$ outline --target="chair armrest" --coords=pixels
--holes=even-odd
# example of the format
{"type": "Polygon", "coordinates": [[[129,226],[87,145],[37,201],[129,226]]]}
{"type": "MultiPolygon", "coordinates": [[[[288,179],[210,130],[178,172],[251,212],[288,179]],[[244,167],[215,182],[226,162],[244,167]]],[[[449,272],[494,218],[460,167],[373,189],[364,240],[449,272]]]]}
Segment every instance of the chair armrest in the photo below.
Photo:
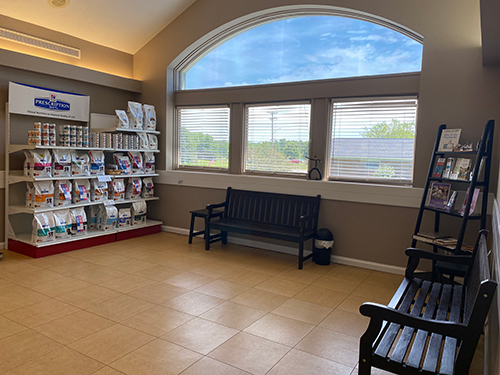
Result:
{"type": "Polygon", "coordinates": [[[434,261],[442,261],[455,264],[460,264],[469,265],[473,258],[469,255],[449,255],[439,254],[415,248],[408,248],[404,253],[409,257],[408,262],[405,274],[405,277],[409,278],[413,278],[413,274],[418,266],[420,259],[426,259],[434,261]]]}
{"type": "Polygon", "coordinates": [[[206,208],[208,211],[208,221],[210,221],[212,214],[213,209],[220,208],[220,207],[224,207],[225,208],[227,204],[226,202],[221,202],[223,203],[215,204],[208,204],[206,207],[206,208]]]}
{"type": "Polygon", "coordinates": [[[316,215],[310,214],[312,215],[301,215],[299,220],[300,220],[301,223],[303,223],[307,221],[310,221],[315,219],[316,215]]]}
{"type": "Polygon", "coordinates": [[[467,334],[467,326],[462,323],[458,323],[447,321],[429,320],[401,312],[393,308],[374,303],[367,302],[362,304],[360,311],[362,315],[381,321],[386,321],[389,323],[394,323],[425,331],[459,339],[465,339],[467,334]]]}

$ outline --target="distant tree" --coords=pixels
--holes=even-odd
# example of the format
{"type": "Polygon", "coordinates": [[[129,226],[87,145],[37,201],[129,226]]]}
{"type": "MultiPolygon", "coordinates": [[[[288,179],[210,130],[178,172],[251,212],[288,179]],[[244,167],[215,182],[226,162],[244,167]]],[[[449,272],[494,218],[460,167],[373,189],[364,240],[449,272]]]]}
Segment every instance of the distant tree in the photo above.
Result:
{"type": "Polygon", "coordinates": [[[380,164],[379,168],[374,172],[374,177],[385,178],[392,178],[396,177],[395,169],[393,166],[386,164],[380,164]]]}
{"type": "Polygon", "coordinates": [[[364,131],[362,135],[365,138],[414,138],[415,135],[414,122],[401,122],[397,119],[393,119],[389,124],[385,121],[377,124],[371,127],[364,127],[364,131]]]}

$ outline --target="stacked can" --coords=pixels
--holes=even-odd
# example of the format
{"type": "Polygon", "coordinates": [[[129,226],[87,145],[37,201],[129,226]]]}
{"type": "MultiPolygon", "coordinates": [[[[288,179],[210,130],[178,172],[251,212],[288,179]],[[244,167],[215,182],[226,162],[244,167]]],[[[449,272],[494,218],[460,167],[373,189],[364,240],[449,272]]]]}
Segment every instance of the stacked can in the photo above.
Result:
{"type": "Polygon", "coordinates": [[[49,124],[49,146],[53,147],[56,146],[56,125],[54,124],[49,124]]]}
{"type": "Polygon", "coordinates": [[[110,133],[104,133],[105,137],[105,143],[104,147],[107,148],[113,148],[113,143],[112,134],[110,133]]]}
{"type": "Polygon", "coordinates": [[[81,126],[76,126],[76,147],[84,147],[82,146],[83,142],[83,127],[81,126]]]}
{"type": "Polygon", "coordinates": [[[95,148],[101,148],[100,138],[99,137],[99,133],[93,132],[91,132],[90,135],[89,141],[90,147],[95,148]]]}
{"type": "Polygon", "coordinates": [[[83,127],[83,134],[82,147],[89,147],[89,127],[83,127]]]}
{"type": "Polygon", "coordinates": [[[116,133],[112,135],[113,141],[113,147],[116,149],[123,149],[123,137],[122,133],[116,133]]]}
{"type": "Polygon", "coordinates": [[[126,149],[130,149],[129,144],[129,140],[130,136],[128,134],[124,134],[123,137],[123,148],[126,149]]]}
{"type": "Polygon", "coordinates": [[[70,147],[74,148],[75,146],[76,148],[77,138],[77,126],[75,125],[70,125],[70,147]]]}
{"type": "Polygon", "coordinates": [[[42,145],[44,146],[48,146],[50,145],[49,140],[49,123],[43,123],[42,126],[42,145]]]}
{"type": "Polygon", "coordinates": [[[28,130],[28,144],[37,146],[41,145],[41,123],[37,121],[34,125],[34,130],[28,130]]]}
{"type": "Polygon", "coordinates": [[[60,125],[59,128],[59,135],[58,142],[59,146],[68,147],[70,147],[70,138],[71,126],[69,125],[60,125]]]}

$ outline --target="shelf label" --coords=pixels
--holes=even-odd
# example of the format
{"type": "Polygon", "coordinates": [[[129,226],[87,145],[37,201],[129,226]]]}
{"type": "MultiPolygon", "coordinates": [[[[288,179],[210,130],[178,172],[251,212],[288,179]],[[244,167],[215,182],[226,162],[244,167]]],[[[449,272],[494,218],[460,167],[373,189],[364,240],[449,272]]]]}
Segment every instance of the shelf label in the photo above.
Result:
{"type": "Polygon", "coordinates": [[[111,181],[111,176],[107,175],[102,176],[102,175],[98,176],[97,175],[98,181],[103,182],[107,182],[111,181]]]}
{"type": "Polygon", "coordinates": [[[115,201],[113,200],[104,200],[103,203],[105,206],[110,206],[115,204],[115,201]]]}

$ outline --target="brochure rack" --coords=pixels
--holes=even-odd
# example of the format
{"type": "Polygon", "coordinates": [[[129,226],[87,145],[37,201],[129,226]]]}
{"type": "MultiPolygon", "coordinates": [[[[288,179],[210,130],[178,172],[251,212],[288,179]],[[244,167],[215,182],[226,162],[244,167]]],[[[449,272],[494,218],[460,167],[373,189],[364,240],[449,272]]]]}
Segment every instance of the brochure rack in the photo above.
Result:
{"type": "MultiPolygon", "coordinates": [[[[62,178],[58,177],[48,177],[40,178],[23,176],[22,165],[24,158],[23,151],[33,149],[58,149],[87,151],[96,150],[104,150],[107,161],[112,157],[111,153],[119,150],[83,147],[79,148],[58,146],[54,147],[28,145],[28,129],[32,128],[34,121],[50,122],[59,125],[68,123],[73,124],[88,125],[88,107],[87,111],[87,118],[60,119],[38,113],[22,112],[22,104],[16,102],[15,97],[9,95],[9,103],[6,103],[6,136],[5,179],[5,248],[26,255],[36,258],[84,248],[159,232],[161,231],[162,222],[148,219],[142,224],[122,227],[107,231],[95,230],[88,230],[86,235],[79,235],[47,242],[33,243],[31,239],[33,214],[40,212],[47,212],[71,208],[103,204],[103,202],[88,202],[48,208],[29,208],[24,205],[26,190],[26,182],[45,181],[55,181],[62,178]]],[[[159,197],[139,198],[113,202],[117,206],[125,205],[140,201],[157,201],[159,197]]],[[[99,178],[96,176],[67,177],[71,180],[99,178]]],[[[105,177],[110,179],[132,177],[132,175],[118,175],[105,177]]],[[[155,177],[159,174],[140,174],[133,177],[155,177]]],[[[144,150],[151,152],[160,152],[157,150],[144,150]]],[[[129,129],[135,132],[141,131],[129,129]]],[[[48,93],[53,91],[47,89],[48,93]]]]}

